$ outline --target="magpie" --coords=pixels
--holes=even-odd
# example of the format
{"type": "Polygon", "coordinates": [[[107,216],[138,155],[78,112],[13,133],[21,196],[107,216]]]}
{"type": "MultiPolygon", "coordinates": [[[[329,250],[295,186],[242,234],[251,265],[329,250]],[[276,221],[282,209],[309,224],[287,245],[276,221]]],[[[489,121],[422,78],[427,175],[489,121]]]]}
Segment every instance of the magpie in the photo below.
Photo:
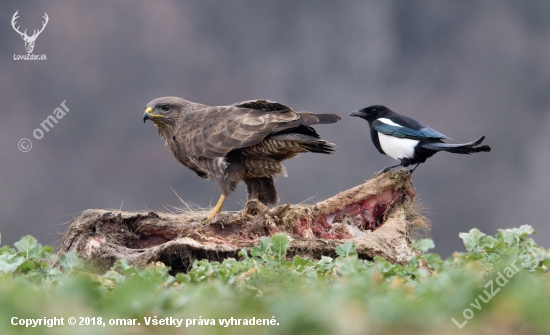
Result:
{"type": "Polygon", "coordinates": [[[459,144],[452,144],[444,143],[443,139],[452,139],[414,119],[398,114],[386,107],[381,105],[374,105],[351,112],[350,115],[362,118],[368,121],[370,129],[371,140],[379,152],[400,161],[400,164],[395,165],[384,168],[380,173],[388,171],[392,168],[400,166],[406,167],[413,164],[417,164],[410,171],[411,175],[421,162],[422,163],[439,151],[445,151],[460,154],[469,154],[479,152],[488,152],[492,150],[488,145],[479,146],[485,138],[485,135],[475,141],[459,144]]]}

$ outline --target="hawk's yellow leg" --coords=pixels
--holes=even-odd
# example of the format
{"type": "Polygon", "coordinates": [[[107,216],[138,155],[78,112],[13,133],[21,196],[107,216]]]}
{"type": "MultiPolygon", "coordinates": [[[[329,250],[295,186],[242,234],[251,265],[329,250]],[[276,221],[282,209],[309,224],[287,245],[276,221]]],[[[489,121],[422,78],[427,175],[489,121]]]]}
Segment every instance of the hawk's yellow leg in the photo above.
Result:
{"type": "Polygon", "coordinates": [[[208,217],[207,220],[211,220],[216,214],[220,213],[220,212],[225,201],[226,197],[224,194],[222,194],[217,204],[212,211],[208,217]]]}

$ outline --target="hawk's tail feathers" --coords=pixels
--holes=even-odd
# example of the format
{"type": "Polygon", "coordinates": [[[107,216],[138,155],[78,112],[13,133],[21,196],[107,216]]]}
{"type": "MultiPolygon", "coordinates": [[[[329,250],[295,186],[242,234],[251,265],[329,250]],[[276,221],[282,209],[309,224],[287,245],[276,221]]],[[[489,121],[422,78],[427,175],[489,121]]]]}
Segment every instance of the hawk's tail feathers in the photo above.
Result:
{"type": "Polygon", "coordinates": [[[337,148],[334,143],[330,143],[320,139],[320,136],[310,127],[302,127],[298,128],[303,132],[299,133],[294,132],[290,133],[281,133],[271,137],[268,139],[279,141],[288,141],[292,143],[298,144],[301,148],[310,152],[319,153],[330,154],[334,152],[337,148]],[[314,132],[306,132],[306,130],[311,130],[314,132]]]}
{"type": "Polygon", "coordinates": [[[313,114],[319,119],[318,124],[326,124],[335,123],[342,119],[341,115],[330,113],[326,114],[313,114]]]}
{"type": "Polygon", "coordinates": [[[298,142],[301,147],[307,151],[315,153],[331,154],[338,148],[334,145],[336,144],[331,143],[321,140],[316,140],[318,141],[298,142]]]}

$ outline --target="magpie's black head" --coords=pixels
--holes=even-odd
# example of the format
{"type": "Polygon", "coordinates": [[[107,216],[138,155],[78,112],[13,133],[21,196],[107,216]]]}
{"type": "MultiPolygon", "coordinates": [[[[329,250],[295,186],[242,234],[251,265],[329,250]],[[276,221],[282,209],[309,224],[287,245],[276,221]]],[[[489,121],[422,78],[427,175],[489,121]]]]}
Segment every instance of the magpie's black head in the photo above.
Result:
{"type": "Polygon", "coordinates": [[[362,109],[356,110],[350,113],[350,116],[356,116],[364,119],[370,122],[382,117],[386,114],[386,112],[390,111],[387,107],[380,105],[372,105],[374,106],[367,107],[362,109]]]}

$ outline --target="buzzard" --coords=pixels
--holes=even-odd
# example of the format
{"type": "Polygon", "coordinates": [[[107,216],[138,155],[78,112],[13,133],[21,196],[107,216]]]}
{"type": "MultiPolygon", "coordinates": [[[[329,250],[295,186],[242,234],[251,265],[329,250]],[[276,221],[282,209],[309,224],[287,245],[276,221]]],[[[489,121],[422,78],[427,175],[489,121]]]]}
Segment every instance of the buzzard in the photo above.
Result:
{"type": "Polygon", "coordinates": [[[243,181],[247,187],[248,200],[255,198],[267,205],[273,205],[279,201],[274,182],[274,176],[286,173],[281,161],[298,156],[299,153],[310,152],[329,154],[336,149],[335,145],[322,140],[312,125],[334,123],[342,118],[336,114],[316,114],[308,112],[297,112],[282,104],[265,100],[255,100],[242,102],[227,106],[209,106],[188,101],[178,97],[161,97],[148,103],[143,118],[144,122],[151,119],[169,149],[179,162],[196,173],[200,177],[216,181],[222,193],[220,199],[208,218],[210,219],[220,212],[226,197],[235,190],[239,182],[243,181]]]}

